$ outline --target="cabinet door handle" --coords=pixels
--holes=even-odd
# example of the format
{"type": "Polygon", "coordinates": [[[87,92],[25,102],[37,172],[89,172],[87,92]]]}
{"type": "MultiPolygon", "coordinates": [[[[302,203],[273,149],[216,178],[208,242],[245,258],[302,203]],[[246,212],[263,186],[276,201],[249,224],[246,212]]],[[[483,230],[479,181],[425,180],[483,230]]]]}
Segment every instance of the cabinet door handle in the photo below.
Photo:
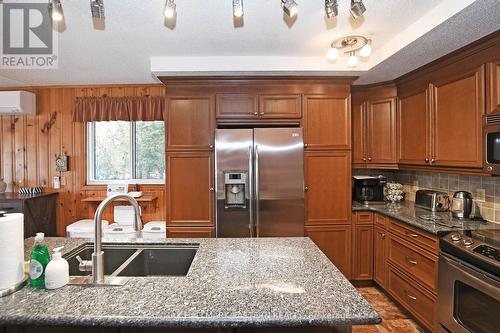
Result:
{"type": "Polygon", "coordinates": [[[430,162],[431,162],[431,164],[435,163],[437,160],[433,158],[432,158],[430,162]]]}
{"type": "Polygon", "coordinates": [[[209,145],[209,148],[212,149],[214,148],[214,145],[209,145]]]}
{"type": "Polygon", "coordinates": [[[308,146],[308,144],[306,142],[304,145],[304,148],[307,148],[308,146]]]}
{"type": "Polygon", "coordinates": [[[260,115],[262,116],[266,113],[263,112],[261,112],[260,115]]]}
{"type": "Polygon", "coordinates": [[[414,301],[418,300],[416,299],[418,298],[412,295],[406,291],[405,292],[407,297],[414,301]]]}
{"type": "Polygon", "coordinates": [[[411,264],[412,265],[417,265],[417,261],[412,259],[407,256],[405,259],[406,259],[407,263],[411,264]]]}
{"type": "Polygon", "coordinates": [[[305,186],[304,190],[307,191],[308,191],[308,186],[305,186]]]}
{"type": "Polygon", "coordinates": [[[425,158],[425,162],[428,163],[429,163],[429,158],[425,158]]]}
{"type": "Polygon", "coordinates": [[[383,232],[381,235],[382,238],[385,238],[386,236],[385,232],[384,234],[383,232]]]}
{"type": "Polygon", "coordinates": [[[368,161],[372,161],[372,158],[370,157],[369,156],[368,161]]]}
{"type": "Polygon", "coordinates": [[[213,186],[212,188],[211,186],[210,191],[213,192],[214,190],[213,186]]]}
{"type": "Polygon", "coordinates": [[[418,238],[418,235],[414,233],[411,233],[407,232],[406,235],[413,238],[418,238]]]}
{"type": "Polygon", "coordinates": [[[368,158],[363,158],[363,162],[364,160],[366,163],[367,159],[368,158]]]}
{"type": "Polygon", "coordinates": [[[258,112],[256,112],[252,113],[256,116],[258,116],[258,112]]]}

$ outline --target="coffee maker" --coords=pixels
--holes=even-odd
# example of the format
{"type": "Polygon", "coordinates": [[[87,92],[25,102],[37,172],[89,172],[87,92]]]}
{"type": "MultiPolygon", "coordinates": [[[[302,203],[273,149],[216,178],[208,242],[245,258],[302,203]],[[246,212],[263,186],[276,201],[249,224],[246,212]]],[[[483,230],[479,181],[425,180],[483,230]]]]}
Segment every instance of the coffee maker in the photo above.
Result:
{"type": "Polygon", "coordinates": [[[363,176],[353,176],[353,199],[358,202],[365,204],[384,203],[384,187],[387,182],[387,178],[384,176],[363,176]]]}

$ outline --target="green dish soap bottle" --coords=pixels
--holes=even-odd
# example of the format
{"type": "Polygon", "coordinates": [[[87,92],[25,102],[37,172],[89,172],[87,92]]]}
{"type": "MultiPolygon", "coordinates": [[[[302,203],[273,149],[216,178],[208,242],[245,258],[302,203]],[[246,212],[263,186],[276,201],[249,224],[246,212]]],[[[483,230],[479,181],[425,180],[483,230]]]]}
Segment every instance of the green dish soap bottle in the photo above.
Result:
{"type": "Polygon", "coordinates": [[[44,233],[37,233],[35,239],[35,243],[33,249],[31,253],[29,278],[30,286],[37,288],[45,288],[45,270],[50,260],[50,255],[47,247],[44,243],[44,233]]]}

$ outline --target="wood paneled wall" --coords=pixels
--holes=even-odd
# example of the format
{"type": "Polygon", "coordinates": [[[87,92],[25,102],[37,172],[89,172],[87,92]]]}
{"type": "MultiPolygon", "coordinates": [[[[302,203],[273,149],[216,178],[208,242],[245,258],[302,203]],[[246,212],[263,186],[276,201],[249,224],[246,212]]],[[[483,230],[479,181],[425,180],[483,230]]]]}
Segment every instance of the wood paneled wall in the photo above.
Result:
{"type": "MultiPolygon", "coordinates": [[[[105,196],[105,186],[86,186],[86,165],[85,124],[72,122],[72,110],[74,98],[82,96],[142,96],[146,95],[157,96],[165,96],[165,86],[158,84],[152,85],[111,85],[89,86],[62,86],[14,88],[17,90],[27,90],[37,93],[37,116],[0,116],[0,175],[8,184],[8,191],[15,191],[22,186],[44,186],[45,191],[58,191],[57,210],[57,230],[59,235],[65,235],[65,227],[76,220],[83,218],[91,218],[96,207],[94,203],[81,203],[81,199],[90,195],[105,196]],[[59,190],[52,189],[52,178],[60,174],[55,169],[55,157],[63,153],[69,156],[69,171],[61,174],[66,180],[59,190]]],[[[143,219],[145,223],[151,220],[165,220],[165,185],[140,186],[141,191],[155,193],[158,198],[155,202],[143,207],[143,219]]],[[[112,210],[108,209],[104,217],[112,222],[112,210]]],[[[0,88],[0,90],[15,90],[11,88],[0,88]]]]}

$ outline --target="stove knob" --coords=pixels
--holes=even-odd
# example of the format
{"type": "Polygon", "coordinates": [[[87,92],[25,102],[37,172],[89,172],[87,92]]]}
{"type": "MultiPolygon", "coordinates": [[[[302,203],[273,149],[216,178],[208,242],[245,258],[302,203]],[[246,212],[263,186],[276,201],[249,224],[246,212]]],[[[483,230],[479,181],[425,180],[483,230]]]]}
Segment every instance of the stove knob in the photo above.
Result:
{"type": "Polygon", "coordinates": [[[452,234],[451,236],[451,240],[455,242],[457,242],[461,240],[461,235],[459,234],[452,234]]]}
{"type": "Polygon", "coordinates": [[[467,247],[469,247],[474,243],[472,239],[464,239],[463,244],[467,247]]]}

